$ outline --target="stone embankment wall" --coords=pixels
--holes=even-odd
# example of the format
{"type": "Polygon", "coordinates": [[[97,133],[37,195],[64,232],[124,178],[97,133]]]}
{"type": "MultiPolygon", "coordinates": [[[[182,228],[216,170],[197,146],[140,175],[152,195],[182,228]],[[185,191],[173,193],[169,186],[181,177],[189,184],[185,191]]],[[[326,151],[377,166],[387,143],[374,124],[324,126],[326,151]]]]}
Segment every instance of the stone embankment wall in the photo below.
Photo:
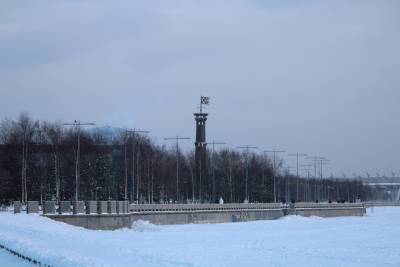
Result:
{"type": "Polygon", "coordinates": [[[97,214],[46,214],[44,215],[55,220],[73,225],[92,229],[111,230],[130,227],[134,221],[141,220],[145,220],[155,224],[177,224],[200,223],[222,223],[277,219],[287,215],[314,216],[327,217],[350,216],[363,216],[365,212],[364,204],[327,204],[305,203],[299,203],[295,205],[284,205],[277,203],[261,203],[257,204],[171,204],[129,205],[129,212],[114,214],[105,212],[100,214],[101,208],[97,214]]]}
{"type": "Polygon", "coordinates": [[[300,216],[311,217],[309,216],[328,217],[353,216],[363,216],[366,212],[365,207],[361,204],[326,204],[304,203],[299,203],[295,205],[295,214],[300,216]]]}
{"type": "Polygon", "coordinates": [[[218,223],[239,222],[259,220],[268,220],[277,219],[287,215],[314,216],[327,217],[350,216],[363,216],[365,212],[365,208],[362,203],[350,204],[299,203],[287,205],[278,203],[225,204],[143,204],[139,205],[131,204],[129,205],[127,201],[79,201],[75,202],[63,201],[56,205],[55,201],[47,201],[43,204],[43,208],[39,206],[37,201],[29,201],[26,206],[22,206],[19,202],[14,202],[14,212],[40,213],[54,220],[89,229],[102,230],[111,230],[130,227],[134,221],[141,220],[145,220],[155,224],[177,224],[200,223],[218,223]]]}
{"type": "Polygon", "coordinates": [[[378,207],[395,206],[400,206],[400,201],[371,201],[369,202],[364,202],[364,206],[367,208],[372,207],[378,207]]]}
{"type": "Polygon", "coordinates": [[[208,223],[218,223],[239,222],[259,220],[267,220],[276,219],[284,216],[280,203],[276,204],[226,204],[222,205],[216,204],[186,204],[134,205],[130,205],[130,209],[129,213],[110,214],[111,213],[85,214],[46,214],[44,215],[55,220],[77,226],[93,229],[111,230],[130,227],[134,221],[141,220],[149,221],[150,223],[163,225],[168,224],[208,223]]]}

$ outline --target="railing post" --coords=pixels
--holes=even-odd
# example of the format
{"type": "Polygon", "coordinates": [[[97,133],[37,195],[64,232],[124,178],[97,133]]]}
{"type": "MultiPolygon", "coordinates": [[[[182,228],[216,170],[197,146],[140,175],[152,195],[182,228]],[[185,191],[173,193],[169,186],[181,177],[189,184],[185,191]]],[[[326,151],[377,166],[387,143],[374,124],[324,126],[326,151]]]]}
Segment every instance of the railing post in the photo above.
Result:
{"type": "Polygon", "coordinates": [[[97,204],[97,213],[99,214],[103,214],[107,213],[107,201],[98,201],[97,204]]]}
{"type": "Polygon", "coordinates": [[[43,213],[46,214],[55,214],[56,210],[56,205],[55,201],[44,201],[43,209],[43,213]]]}
{"type": "Polygon", "coordinates": [[[14,201],[14,214],[16,213],[20,213],[21,211],[21,202],[19,201],[14,201]]]}
{"type": "Polygon", "coordinates": [[[84,201],[74,201],[73,204],[73,214],[84,214],[85,212],[85,205],[84,201]]]}
{"type": "Polygon", "coordinates": [[[37,201],[27,201],[27,212],[28,214],[33,213],[38,213],[39,209],[39,202],[37,201]]]}
{"type": "Polygon", "coordinates": [[[68,215],[71,211],[71,205],[70,201],[60,201],[58,211],[59,214],[63,214],[68,213],[68,215]]]}
{"type": "Polygon", "coordinates": [[[117,213],[117,202],[115,201],[108,201],[107,211],[109,214],[113,214],[117,213]]]}
{"type": "Polygon", "coordinates": [[[86,214],[97,214],[97,201],[87,201],[86,204],[86,214]]]}

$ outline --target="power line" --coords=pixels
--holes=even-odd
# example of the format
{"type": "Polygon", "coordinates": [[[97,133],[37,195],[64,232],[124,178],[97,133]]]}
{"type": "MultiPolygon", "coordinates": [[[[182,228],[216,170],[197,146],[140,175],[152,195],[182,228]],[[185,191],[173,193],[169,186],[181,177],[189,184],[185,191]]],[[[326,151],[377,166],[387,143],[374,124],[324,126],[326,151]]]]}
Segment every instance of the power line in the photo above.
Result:
{"type": "Polygon", "coordinates": [[[298,173],[299,167],[299,157],[305,157],[309,155],[305,154],[303,154],[298,152],[294,154],[288,154],[288,156],[295,156],[296,158],[297,163],[296,166],[296,175],[299,176],[299,171],[298,173]]]}
{"type": "Polygon", "coordinates": [[[179,140],[190,140],[190,137],[185,137],[175,136],[177,137],[164,138],[164,140],[171,141],[171,140],[175,140],[176,142],[176,179],[176,201],[180,200],[179,199],[179,140]]]}
{"type": "Polygon", "coordinates": [[[320,177],[322,180],[323,176],[323,171],[322,166],[328,164],[331,160],[325,158],[320,156],[311,156],[313,157],[308,157],[305,159],[310,159],[314,164],[314,177],[317,178],[317,165],[319,162],[319,169],[320,177]]]}
{"type": "Polygon", "coordinates": [[[75,201],[79,201],[80,189],[80,127],[83,126],[93,126],[96,124],[94,123],[84,123],[79,120],[74,120],[74,122],[72,123],[65,123],[62,125],[69,126],[73,126],[77,128],[77,152],[76,156],[75,173],[76,178],[75,181],[75,201]]]}
{"type": "Polygon", "coordinates": [[[306,159],[310,159],[313,163],[314,169],[314,177],[317,178],[317,162],[319,158],[320,160],[320,157],[318,156],[312,156],[310,157],[306,157],[306,159]]]}
{"type": "Polygon", "coordinates": [[[305,167],[300,170],[307,171],[307,178],[311,177],[310,176],[311,166],[312,168],[313,164],[303,164],[298,166],[303,167],[305,167]]]}
{"type": "Polygon", "coordinates": [[[320,158],[319,163],[320,161],[320,178],[323,179],[323,165],[327,165],[331,160],[323,158],[320,158]]]}

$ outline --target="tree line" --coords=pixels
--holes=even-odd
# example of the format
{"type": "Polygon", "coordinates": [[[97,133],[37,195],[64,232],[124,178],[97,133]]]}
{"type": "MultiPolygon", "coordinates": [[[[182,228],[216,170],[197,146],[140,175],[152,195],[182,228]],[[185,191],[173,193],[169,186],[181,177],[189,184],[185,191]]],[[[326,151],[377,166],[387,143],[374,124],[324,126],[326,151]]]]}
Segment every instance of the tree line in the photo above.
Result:
{"type": "Polygon", "coordinates": [[[140,203],[161,203],[172,202],[176,203],[199,202],[216,203],[221,197],[226,203],[243,202],[247,198],[249,202],[300,201],[341,201],[372,200],[378,197],[377,191],[356,180],[306,178],[293,175],[283,169],[283,163],[280,159],[274,168],[270,157],[254,153],[226,148],[213,152],[208,150],[206,154],[207,177],[195,177],[195,160],[194,151],[185,152],[173,147],[169,148],[164,145],[156,144],[150,137],[122,130],[110,135],[99,129],[87,131],[80,129],[80,146],[79,161],[77,161],[78,153],[78,130],[73,127],[65,127],[62,122],[35,121],[27,113],[22,113],[17,120],[3,119],[0,126],[0,201],[20,200],[24,202],[28,200],[74,200],[77,170],[79,175],[79,200],[127,200],[140,203]]]}

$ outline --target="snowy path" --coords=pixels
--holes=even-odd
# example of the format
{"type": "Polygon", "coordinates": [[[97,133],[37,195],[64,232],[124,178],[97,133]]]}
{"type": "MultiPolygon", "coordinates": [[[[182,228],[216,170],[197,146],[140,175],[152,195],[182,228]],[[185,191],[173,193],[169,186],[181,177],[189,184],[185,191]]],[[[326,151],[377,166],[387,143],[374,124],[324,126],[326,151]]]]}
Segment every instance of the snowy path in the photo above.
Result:
{"type": "Polygon", "coordinates": [[[1,249],[0,250],[0,266],[3,267],[31,267],[35,265],[31,264],[28,262],[18,258],[7,252],[1,249]]]}
{"type": "MultiPolygon", "coordinates": [[[[0,243],[53,266],[136,266],[140,267],[153,266],[308,266],[396,266],[400,266],[400,207],[398,208],[376,208],[365,217],[346,217],[326,219],[318,218],[307,218],[292,216],[274,221],[264,221],[230,224],[160,226],[137,224],[136,230],[102,231],[92,231],[63,224],[35,215],[15,215],[8,213],[0,213],[0,243]]],[[[4,253],[0,253],[0,266],[4,266],[4,253]]]]}

